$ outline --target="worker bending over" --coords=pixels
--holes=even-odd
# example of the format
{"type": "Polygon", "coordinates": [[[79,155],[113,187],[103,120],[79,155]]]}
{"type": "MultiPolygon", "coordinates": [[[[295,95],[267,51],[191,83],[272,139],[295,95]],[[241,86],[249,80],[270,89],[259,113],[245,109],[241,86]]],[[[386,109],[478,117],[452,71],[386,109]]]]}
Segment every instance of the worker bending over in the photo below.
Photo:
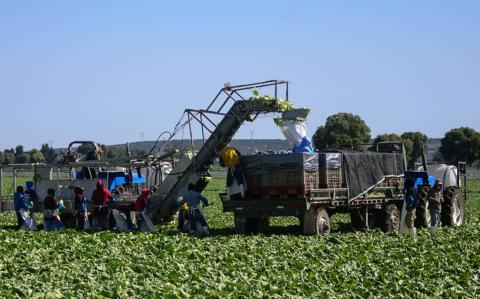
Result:
{"type": "Polygon", "coordinates": [[[179,198],[178,205],[181,206],[186,203],[188,206],[188,218],[190,226],[190,233],[194,233],[196,232],[205,234],[209,234],[208,224],[205,215],[201,206],[202,202],[205,206],[209,206],[208,200],[202,195],[195,190],[195,186],[192,184],[188,184],[188,191],[184,194],[183,198],[179,198]]]}

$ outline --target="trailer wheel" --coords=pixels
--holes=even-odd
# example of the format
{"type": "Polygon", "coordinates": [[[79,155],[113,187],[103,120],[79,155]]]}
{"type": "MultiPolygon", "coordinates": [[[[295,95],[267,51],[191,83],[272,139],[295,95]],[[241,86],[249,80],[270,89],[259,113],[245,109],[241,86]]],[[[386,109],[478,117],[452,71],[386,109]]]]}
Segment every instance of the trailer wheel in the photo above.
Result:
{"type": "Polygon", "coordinates": [[[303,219],[303,231],[305,235],[329,235],[330,233],[331,227],[329,214],[325,208],[316,208],[312,207],[312,208],[305,212],[303,219]]]}
{"type": "Polygon", "coordinates": [[[381,223],[380,222],[380,227],[385,231],[398,231],[400,226],[400,218],[401,220],[400,212],[396,205],[392,203],[388,204],[387,204],[382,212],[382,217],[380,217],[381,223]]]}
{"type": "Polygon", "coordinates": [[[444,202],[442,205],[442,209],[441,216],[442,224],[448,226],[459,226],[463,224],[464,220],[465,204],[464,197],[458,189],[454,188],[447,188],[444,193],[444,202]]]}
{"type": "Polygon", "coordinates": [[[315,231],[316,235],[326,235],[326,236],[330,235],[331,226],[330,219],[328,212],[324,208],[320,208],[316,210],[316,226],[315,231]]]}
{"type": "Polygon", "coordinates": [[[429,206],[428,199],[428,192],[426,189],[422,189],[420,190],[419,191],[419,196],[420,198],[418,204],[416,208],[416,212],[415,227],[420,228],[429,228],[431,225],[431,216],[428,207],[429,206]]]}

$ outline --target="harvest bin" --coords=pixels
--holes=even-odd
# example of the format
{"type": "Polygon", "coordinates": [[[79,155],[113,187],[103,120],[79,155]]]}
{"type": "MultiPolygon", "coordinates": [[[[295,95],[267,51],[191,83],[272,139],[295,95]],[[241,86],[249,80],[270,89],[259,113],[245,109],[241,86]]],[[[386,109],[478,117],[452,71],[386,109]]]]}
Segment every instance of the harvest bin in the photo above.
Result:
{"type": "Polygon", "coordinates": [[[342,153],[319,153],[319,188],[342,188],[344,184],[343,185],[342,164],[342,153]]]}
{"type": "Polygon", "coordinates": [[[240,162],[244,170],[247,186],[247,195],[250,197],[306,197],[310,189],[318,189],[319,182],[318,167],[318,154],[274,154],[270,155],[260,155],[242,156],[240,162]]]}

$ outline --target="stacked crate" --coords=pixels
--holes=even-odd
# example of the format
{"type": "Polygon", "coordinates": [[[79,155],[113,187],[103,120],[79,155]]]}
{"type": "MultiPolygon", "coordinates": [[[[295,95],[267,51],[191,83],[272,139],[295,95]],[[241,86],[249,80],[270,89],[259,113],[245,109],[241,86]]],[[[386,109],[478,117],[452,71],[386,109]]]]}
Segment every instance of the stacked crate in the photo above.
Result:
{"type": "Polygon", "coordinates": [[[319,188],[340,188],[343,186],[342,165],[342,153],[319,153],[319,188]]]}
{"type": "Polygon", "coordinates": [[[276,154],[274,155],[252,156],[241,156],[241,164],[244,170],[247,186],[247,194],[251,197],[263,198],[288,197],[304,197],[308,195],[309,190],[318,188],[319,181],[318,170],[318,154],[276,154]]]}

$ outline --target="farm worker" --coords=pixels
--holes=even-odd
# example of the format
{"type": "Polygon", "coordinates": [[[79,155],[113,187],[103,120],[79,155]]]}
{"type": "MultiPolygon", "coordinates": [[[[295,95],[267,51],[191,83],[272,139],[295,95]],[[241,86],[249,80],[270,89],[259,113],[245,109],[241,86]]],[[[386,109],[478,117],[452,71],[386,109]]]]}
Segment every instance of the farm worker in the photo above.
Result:
{"type": "Polygon", "coordinates": [[[17,219],[17,228],[19,229],[23,226],[24,222],[24,220],[22,216],[22,210],[27,211],[28,211],[30,207],[27,202],[24,194],[24,190],[23,186],[18,186],[14,195],[14,209],[16,213],[17,219]]]}
{"type": "Polygon", "coordinates": [[[85,221],[88,220],[87,207],[86,200],[83,194],[84,188],[79,187],[75,187],[74,190],[75,197],[74,198],[74,213],[76,225],[77,230],[83,230],[85,227],[85,221]]]}
{"type": "Polygon", "coordinates": [[[58,204],[55,198],[55,189],[48,189],[46,198],[44,200],[44,227],[45,231],[50,231],[54,228],[58,231],[62,230],[63,226],[61,222],[60,217],[57,212],[57,208],[62,208],[62,205],[58,204]]]}
{"type": "Polygon", "coordinates": [[[18,228],[22,228],[28,230],[37,230],[36,226],[35,219],[34,215],[30,211],[32,207],[31,203],[26,199],[23,186],[18,186],[15,194],[14,195],[14,208],[16,212],[17,218],[17,222],[18,228]]]}
{"type": "Polygon", "coordinates": [[[439,222],[439,220],[441,211],[441,207],[443,202],[443,195],[442,193],[443,185],[442,181],[436,180],[434,185],[429,191],[428,196],[429,206],[429,210],[431,217],[431,225],[430,232],[432,237],[439,222]]]}
{"type": "Polygon", "coordinates": [[[103,230],[107,228],[108,212],[108,205],[111,199],[112,199],[112,195],[108,189],[104,187],[103,181],[100,178],[97,182],[96,188],[93,192],[91,198],[94,204],[93,219],[97,229],[103,230]]]}
{"type": "Polygon", "coordinates": [[[409,231],[410,238],[415,238],[416,234],[416,229],[414,225],[415,220],[416,216],[416,207],[418,203],[418,192],[414,187],[414,183],[412,179],[407,179],[404,184],[405,190],[405,200],[406,208],[407,212],[405,220],[406,225],[409,231]]]}
{"type": "Polygon", "coordinates": [[[188,217],[190,225],[190,233],[198,232],[208,234],[208,224],[202,208],[200,204],[202,202],[205,206],[209,206],[208,200],[202,195],[195,190],[195,186],[190,183],[188,186],[188,191],[184,195],[178,202],[178,205],[181,206],[186,203],[188,206],[188,217]]]}
{"type": "Polygon", "coordinates": [[[140,227],[144,219],[141,213],[145,212],[148,203],[149,189],[142,189],[140,194],[137,198],[134,205],[135,206],[136,218],[137,226],[140,230],[140,227]]]}
{"type": "Polygon", "coordinates": [[[229,197],[232,195],[232,185],[235,178],[240,188],[240,191],[242,198],[245,197],[245,182],[244,173],[242,168],[240,164],[240,157],[241,155],[237,149],[233,147],[226,146],[219,152],[219,156],[220,166],[228,168],[227,173],[227,190],[229,197]]]}

